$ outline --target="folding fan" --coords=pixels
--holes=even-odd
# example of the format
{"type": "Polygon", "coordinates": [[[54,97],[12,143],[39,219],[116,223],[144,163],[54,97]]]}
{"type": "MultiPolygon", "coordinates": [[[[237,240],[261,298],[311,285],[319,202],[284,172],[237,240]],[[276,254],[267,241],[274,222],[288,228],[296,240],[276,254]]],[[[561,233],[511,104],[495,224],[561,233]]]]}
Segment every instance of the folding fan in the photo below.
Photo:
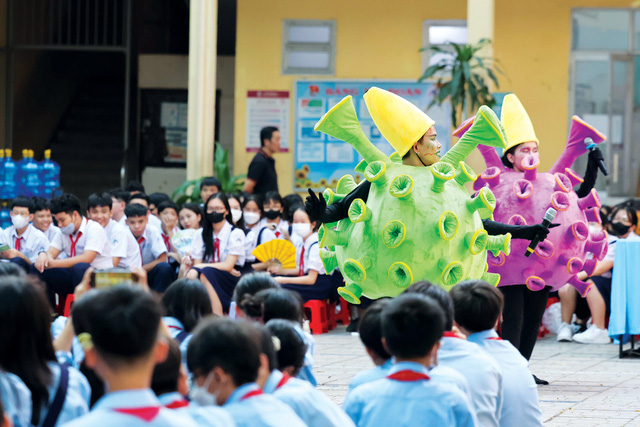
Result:
{"type": "Polygon", "coordinates": [[[275,239],[257,246],[251,253],[261,262],[266,262],[273,259],[278,260],[284,269],[296,269],[296,250],[293,244],[287,240],[275,239]]]}

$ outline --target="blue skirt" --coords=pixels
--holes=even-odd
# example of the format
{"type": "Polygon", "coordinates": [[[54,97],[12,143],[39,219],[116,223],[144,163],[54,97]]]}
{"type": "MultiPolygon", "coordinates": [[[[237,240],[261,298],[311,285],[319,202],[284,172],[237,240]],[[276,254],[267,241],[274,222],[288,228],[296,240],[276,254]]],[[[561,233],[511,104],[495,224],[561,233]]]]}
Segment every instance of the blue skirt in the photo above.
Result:
{"type": "Polygon", "coordinates": [[[318,275],[316,282],[312,285],[281,284],[281,287],[290,290],[297,292],[302,298],[306,302],[310,300],[324,300],[328,299],[333,302],[338,300],[339,297],[337,291],[338,287],[343,286],[343,280],[341,274],[337,271],[330,275],[318,275]]]}
{"type": "Polygon", "coordinates": [[[233,294],[236,286],[240,278],[235,276],[228,272],[211,267],[204,267],[206,268],[198,269],[200,273],[206,277],[213,287],[219,298],[225,313],[228,313],[233,294]]]}

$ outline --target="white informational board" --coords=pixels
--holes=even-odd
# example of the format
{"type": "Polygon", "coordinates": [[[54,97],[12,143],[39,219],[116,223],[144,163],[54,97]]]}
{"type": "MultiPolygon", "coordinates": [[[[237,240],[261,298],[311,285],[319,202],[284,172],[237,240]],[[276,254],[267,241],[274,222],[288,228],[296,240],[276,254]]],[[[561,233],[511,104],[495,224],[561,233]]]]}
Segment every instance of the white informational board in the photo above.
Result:
{"type": "Polygon", "coordinates": [[[290,100],[289,91],[247,91],[246,116],[246,132],[245,139],[246,151],[251,152],[259,150],[261,145],[260,136],[260,130],[267,126],[275,126],[280,130],[281,140],[281,152],[289,152],[289,142],[290,100]]]}

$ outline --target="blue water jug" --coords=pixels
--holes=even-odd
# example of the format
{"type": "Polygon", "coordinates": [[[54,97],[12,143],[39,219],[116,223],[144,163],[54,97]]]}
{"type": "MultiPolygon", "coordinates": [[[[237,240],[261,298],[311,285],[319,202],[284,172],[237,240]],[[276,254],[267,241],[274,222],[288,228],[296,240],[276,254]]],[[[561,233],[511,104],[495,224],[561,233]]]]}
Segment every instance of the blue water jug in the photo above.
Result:
{"type": "Polygon", "coordinates": [[[24,170],[24,166],[27,162],[28,154],[28,150],[23,148],[22,153],[22,159],[15,161],[16,169],[15,181],[16,183],[16,195],[22,195],[26,196],[27,195],[25,186],[24,181],[24,176],[25,172],[24,170]]]}
{"type": "Polygon", "coordinates": [[[2,199],[12,199],[16,197],[16,180],[17,168],[11,157],[12,153],[12,149],[5,149],[4,174],[4,179],[2,189],[2,199]]]}
{"type": "Polygon", "coordinates": [[[38,195],[39,177],[38,173],[40,168],[38,164],[34,161],[33,156],[33,150],[27,150],[27,156],[25,162],[22,166],[22,182],[24,193],[22,193],[29,197],[38,195]]]}
{"type": "MultiPolygon", "coordinates": [[[[0,185],[4,185],[4,175],[5,177],[4,170],[4,161],[5,151],[4,149],[0,149],[0,185]]],[[[0,199],[2,195],[0,189],[0,199]]]]}
{"type": "Polygon", "coordinates": [[[55,162],[51,160],[51,150],[45,150],[45,159],[41,165],[41,176],[44,183],[44,190],[42,196],[43,197],[50,199],[55,191],[60,187],[60,166],[55,162]]]}
{"type": "Polygon", "coordinates": [[[4,230],[12,225],[10,214],[10,211],[5,203],[0,211],[0,228],[1,226],[4,230]]]}

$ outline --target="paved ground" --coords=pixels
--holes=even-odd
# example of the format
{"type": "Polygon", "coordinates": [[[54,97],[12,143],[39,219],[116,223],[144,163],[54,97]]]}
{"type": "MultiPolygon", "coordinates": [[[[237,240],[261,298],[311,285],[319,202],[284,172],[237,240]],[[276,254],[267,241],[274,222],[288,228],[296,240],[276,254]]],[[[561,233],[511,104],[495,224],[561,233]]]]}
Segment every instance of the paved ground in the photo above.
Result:
{"type": "MultiPolygon", "coordinates": [[[[640,426],[640,359],[618,359],[618,347],[614,345],[582,345],[575,343],[557,343],[555,336],[548,336],[538,341],[531,362],[531,369],[539,377],[549,381],[551,385],[539,387],[540,402],[545,426],[577,425],[582,426],[640,426]]],[[[316,335],[316,350],[315,369],[320,389],[338,404],[342,404],[350,380],[358,371],[373,366],[365,352],[358,337],[347,334],[342,326],[328,334],[316,335]]]]}

